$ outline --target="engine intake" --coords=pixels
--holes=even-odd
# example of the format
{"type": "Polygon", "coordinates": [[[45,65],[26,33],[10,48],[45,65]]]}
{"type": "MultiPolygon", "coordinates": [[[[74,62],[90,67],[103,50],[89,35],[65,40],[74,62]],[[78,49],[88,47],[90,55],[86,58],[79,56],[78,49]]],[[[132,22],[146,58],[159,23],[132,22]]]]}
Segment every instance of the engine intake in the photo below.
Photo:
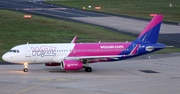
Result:
{"type": "Polygon", "coordinates": [[[62,60],[61,67],[62,69],[67,70],[78,70],[83,68],[83,63],[81,61],[75,60],[64,60],[63,62],[62,60]]]}

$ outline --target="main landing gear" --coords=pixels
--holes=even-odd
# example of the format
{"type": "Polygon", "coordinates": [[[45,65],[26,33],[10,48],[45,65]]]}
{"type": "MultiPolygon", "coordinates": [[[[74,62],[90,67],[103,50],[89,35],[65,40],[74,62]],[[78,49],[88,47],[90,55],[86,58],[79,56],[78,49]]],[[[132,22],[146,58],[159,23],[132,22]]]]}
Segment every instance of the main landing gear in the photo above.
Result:
{"type": "Polygon", "coordinates": [[[85,71],[88,72],[92,72],[92,68],[90,67],[85,67],[85,71]]]}
{"type": "Polygon", "coordinates": [[[26,72],[28,72],[28,63],[24,63],[24,67],[23,71],[26,72]]]}
{"type": "Polygon", "coordinates": [[[88,60],[85,59],[81,61],[83,62],[85,68],[85,72],[92,72],[92,68],[88,66],[90,65],[89,64],[88,60]]]}

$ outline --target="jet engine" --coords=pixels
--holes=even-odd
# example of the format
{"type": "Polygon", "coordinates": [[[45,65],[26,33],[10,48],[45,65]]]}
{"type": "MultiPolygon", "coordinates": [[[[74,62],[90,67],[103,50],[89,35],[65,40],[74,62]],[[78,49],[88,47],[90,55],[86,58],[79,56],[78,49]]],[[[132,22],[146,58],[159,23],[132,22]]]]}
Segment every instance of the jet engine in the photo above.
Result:
{"type": "Polygon", "coordinates": [[[61,68],[65,70],[78,70],[83,68],[83,63],[81,61],[75,60],[65,60],[61,62],[61,68]]]}

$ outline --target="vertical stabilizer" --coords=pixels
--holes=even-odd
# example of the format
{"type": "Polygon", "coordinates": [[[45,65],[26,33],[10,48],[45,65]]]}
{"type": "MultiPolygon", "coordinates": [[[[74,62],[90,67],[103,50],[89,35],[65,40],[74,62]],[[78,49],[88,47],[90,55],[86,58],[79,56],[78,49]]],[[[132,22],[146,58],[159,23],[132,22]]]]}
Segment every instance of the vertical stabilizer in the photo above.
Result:
{"type": "Polygon", "coordinates": [[[161,15],[157,15],[153,17],[153,18],[145,28],[134,42],[142,42],[145,41],[143,42],[153,43],[153,44],[157,43],[158,38],[161,25],[163,16],[161,15]]]}

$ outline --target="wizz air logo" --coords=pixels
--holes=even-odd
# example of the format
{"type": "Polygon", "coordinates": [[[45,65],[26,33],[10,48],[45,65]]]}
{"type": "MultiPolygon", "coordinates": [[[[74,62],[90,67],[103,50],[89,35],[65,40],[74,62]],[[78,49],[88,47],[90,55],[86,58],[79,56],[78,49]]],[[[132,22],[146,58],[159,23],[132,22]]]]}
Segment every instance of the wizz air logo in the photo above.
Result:
{"type": "Polygon", "coordinates": [[[32,52],[32,56],[42,56],[40,57],[49,56],[56,56],[56,47],[48,46],[43,46],[39,47],[31,47],[32,52]]]}

